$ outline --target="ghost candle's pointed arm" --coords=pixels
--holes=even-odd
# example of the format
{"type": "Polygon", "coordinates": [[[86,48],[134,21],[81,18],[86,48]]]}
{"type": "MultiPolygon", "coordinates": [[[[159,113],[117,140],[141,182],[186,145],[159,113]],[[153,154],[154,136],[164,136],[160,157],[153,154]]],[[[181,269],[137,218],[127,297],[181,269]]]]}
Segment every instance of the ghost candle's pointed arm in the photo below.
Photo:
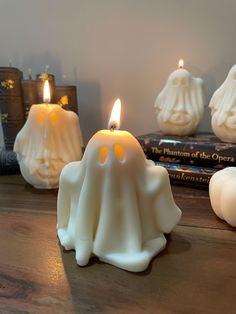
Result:
{"type": "Polygon", "coordinates": [[[151,186],[150,191],[152,195],[154,207],[154,215],[156,220],[156,224],[159,231],[163,233],[170,233],[174,226],[177,224],[181,217],[181,211],[175,203],[172,193],[168,174],[167,170],[163,167],[157,166],[151,166],[149,170],[149,182],[151,182],[151,186]]]}

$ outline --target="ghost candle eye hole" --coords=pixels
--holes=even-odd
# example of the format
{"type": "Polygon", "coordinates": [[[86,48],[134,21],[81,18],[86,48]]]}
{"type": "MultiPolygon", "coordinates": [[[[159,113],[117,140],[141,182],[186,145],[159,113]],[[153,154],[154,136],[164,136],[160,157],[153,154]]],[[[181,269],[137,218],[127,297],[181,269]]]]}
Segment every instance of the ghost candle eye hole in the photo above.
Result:
{"type": "Polygon", "coordinates": [[[181,82],[182,86],[187,86],[187,79],[186,78],[182,78],[181,82]]]}
{"type": "Polygon", "coordinates": [[[37,119],[38,123],[43,124],[45,121],[46,117],[44,112],[40,112],[37,117],[37,119]]]}
{"type": "Polygon", "coordinates": [[[176,86],[179,84],[179,79],[178,78],[174,78],[172,82],[173,85],[176,86]]]}
{"type": "Polygon", "coordinates": [[[106,146],[102,146],[99,150],[98,154],[98,158],[99,162],[103,164],[103,162],[104,164],[106,160],[108,155],[108,147],[106,146]]]}
{"type": "Polygon", "coordinates": [[[114,149],[115,155],[116,155],[118,160],[121,161],[124,159],[124,150],[121,145],[117,144],[114,145],[114,149]]]}
{"type": "Polygon", "coordinates": [[[57,116],[53,111],[50,116],[50,120],[52,124],[55,124],[57,121],[57,116]]]}

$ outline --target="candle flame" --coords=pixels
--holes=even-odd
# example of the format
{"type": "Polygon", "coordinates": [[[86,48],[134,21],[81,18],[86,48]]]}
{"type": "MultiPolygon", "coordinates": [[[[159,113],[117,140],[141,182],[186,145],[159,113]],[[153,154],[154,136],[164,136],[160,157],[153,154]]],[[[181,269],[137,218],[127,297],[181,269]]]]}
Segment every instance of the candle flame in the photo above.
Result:
{"type": "Polygon", "coordinates": [[[179,69],[182,69],[184,66],[184,60],[182,59],[180,59],[178,65],[179,69]]]}
{"type": "Polygon", "coordinates": [[[119,98],[115,101],[113,107],[110,118],[108,125],[108,127],[110,130],[114,130],[119,129],[120,125],[120,121],[121,107],[121,102],[119,98]]]}
{"type": "Polygon", "coordinates": [[[49,81],[47,80],[45,80],[44,87],[44,93],[43,97],[44,103],[50,103],[51,98],[50,95],[49,81]]]}

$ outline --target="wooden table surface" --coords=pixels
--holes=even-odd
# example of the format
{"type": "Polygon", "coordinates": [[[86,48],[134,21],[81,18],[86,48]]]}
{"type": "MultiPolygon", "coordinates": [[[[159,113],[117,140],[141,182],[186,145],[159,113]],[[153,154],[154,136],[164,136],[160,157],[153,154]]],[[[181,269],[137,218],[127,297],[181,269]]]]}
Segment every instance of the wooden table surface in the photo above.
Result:
{"type": "Polygon", "coordinates": [[[47,191],[37,190],[24,182],[21,176],[0,176],[0,313],[133,313],[236,313],[236,232],[213,214],[210,205],[207,191],[203,191],[179,187],[173,187],[174,196],[177,203],[183,212],[182,220],[168,237],[168,244],[165,250],[153,260],[148,270],[142,273],[131,273],[100,262],[96,259],[92,260],[88,266],[83,268],[77,266],[73,251],[66,252],[60,247],[56,234],[56,205],[57,191],[47,191]]]}

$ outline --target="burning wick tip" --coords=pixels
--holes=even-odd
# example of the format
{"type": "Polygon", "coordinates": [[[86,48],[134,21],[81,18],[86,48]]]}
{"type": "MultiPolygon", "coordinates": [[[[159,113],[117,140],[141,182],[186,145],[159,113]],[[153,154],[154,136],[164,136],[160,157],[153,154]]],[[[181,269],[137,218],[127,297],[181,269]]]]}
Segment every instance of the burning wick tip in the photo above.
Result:
{"type": "Polygon", "coordinates": [[[113,122],[109,125],[110,132],[111,130],[112,132],[116,130],[118,126],[117,127],[117,123],[113,122]]]}

